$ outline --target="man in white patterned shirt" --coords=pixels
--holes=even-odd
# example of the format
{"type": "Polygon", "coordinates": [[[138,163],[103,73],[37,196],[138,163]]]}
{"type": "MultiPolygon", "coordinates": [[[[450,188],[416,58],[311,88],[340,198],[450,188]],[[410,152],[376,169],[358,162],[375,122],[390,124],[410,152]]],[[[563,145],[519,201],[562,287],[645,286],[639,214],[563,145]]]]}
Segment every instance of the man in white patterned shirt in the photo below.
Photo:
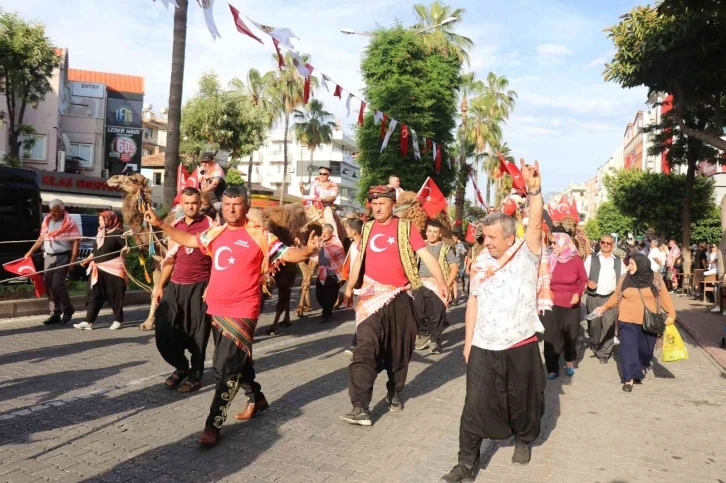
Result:
{"type": "Polygon", "coordinates": [[[531,444],[539,435],[541,417],[544,411],[544,397],[545,377],[536,334],[545,331],[537,315],[538,275],[542,246],[543,203],[538,163],[533,166],[525,165],[522,159],[522,174],[528,186],[529,210],[529,222],[524,237],[516,239],[516,220],[501,213],[488,214],[483,223],[486,249],[477,258],[471,268],[470,296],[465,317],[465,337],[464,356],[467,363],[466,396],[460,426],[458,463],[442,480],[449,482],[474,481],[483,439],[506,439],[515,434],[515,448],[512,463],[527,464],[531,456],[531,444]]]}

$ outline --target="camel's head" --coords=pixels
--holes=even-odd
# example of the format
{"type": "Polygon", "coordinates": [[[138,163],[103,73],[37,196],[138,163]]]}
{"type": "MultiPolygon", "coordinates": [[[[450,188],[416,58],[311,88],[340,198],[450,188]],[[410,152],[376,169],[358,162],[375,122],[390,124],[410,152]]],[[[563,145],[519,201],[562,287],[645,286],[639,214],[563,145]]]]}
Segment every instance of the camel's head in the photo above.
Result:
{"type": "Polygon", "coordinates": [[[108,179],[107,184],[111,187],[121,188],[125,193],[132,194],[136,194],[141,189],[148,187],[148,179],[139,173],[135,173],[131,175],[115,175],[108,179]]]}

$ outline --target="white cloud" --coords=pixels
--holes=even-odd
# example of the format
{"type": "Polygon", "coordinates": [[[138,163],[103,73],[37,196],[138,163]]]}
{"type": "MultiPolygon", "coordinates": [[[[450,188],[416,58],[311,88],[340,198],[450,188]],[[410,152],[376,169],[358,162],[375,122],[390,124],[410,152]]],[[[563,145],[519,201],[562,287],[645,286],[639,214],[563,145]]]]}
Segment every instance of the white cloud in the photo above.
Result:
{"type": "Polygon", "coordinates": [[[561,44],[553,43],[548,43],[537,46],[535,50],[540,56],[555,57],[571,57],[573,54],[571,50],[565,46],[561,44]]]}

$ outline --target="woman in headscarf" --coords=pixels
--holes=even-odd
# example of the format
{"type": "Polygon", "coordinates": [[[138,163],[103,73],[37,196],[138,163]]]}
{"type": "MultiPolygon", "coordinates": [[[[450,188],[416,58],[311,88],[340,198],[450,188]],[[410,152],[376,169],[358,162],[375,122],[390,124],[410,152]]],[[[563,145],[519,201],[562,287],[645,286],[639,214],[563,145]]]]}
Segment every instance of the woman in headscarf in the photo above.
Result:
{"type": "Polygon", "coordinates": [[[628,273],[622,276],[613,295],[605,304],[594,311],[600,315],[605,311],[617,306],[619,311],[618,319],[623,387],[623,391],[631,392],[634,383],[639,383],[645,378],[652,359],[657,336],[643,330],[644,304],[651,312],[658,313],[658,305],[667,312],[666,326],[675,322],[676,314],[666,286],[660,274],[653,272],[649,259],[642,254],[634,254],[628,263],[628,273]]]}
{"type": "Polygon", "coordinates": [[[78,329],[92,330],[94,323],[103,304],[107,301],[113,310],[114,320],[109,329],[115,330],[120,329],[124,320],[123,305],[126,288],[126,275],[121,258],[123,255],[121,251],[125,245],[121,238],[122,228],[117,215],[111,211],[105,211],[99,214],[99,226],[92,253],[81,262],[81,266],[88,266],[89,282],[89,291],[87,301],[87,313],[85,321],[73,326],[78,329]]]}
{"type": "Polygon", "coordinates": [[[544,339],[544,354],[547,371],[547,378],[552,380],[559,376],[559,365],[560,353],[564,348],[564,356],[566,364],[566,375],[571,376],[575,375],[574,363],[577,359],[576,342],[580,326],[580,301],[586,287],[588,277],[582,259],[578,255],[578,250],[570,236],[565,233],[558,232],[552,234],[552,247],[549,259],[549,269],[551,277],[550,287],[553,294],[553,310],[544,312],[541,318],[545,328],[544,339]]]}

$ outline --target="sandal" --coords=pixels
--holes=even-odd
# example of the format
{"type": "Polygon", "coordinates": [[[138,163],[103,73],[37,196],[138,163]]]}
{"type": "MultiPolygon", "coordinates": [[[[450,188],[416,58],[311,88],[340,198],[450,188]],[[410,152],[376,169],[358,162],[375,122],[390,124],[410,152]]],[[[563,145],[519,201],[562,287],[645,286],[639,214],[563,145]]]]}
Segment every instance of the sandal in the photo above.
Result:
{"type": "Polygon", "coordinates": [[[188,376],[188,371],[175,370],[166,380],[165,383],[166,387],[170,389],[174,389],[178,387],[183,380],[188,376]]]}
{"type": "Polygon", "coordinates": [[[179,388],[178,391],[182,393],[190,393],[196,391],[200,389],[202,385],[202,380],[193,380],[188,378],[184,382],[179,388]]]}

